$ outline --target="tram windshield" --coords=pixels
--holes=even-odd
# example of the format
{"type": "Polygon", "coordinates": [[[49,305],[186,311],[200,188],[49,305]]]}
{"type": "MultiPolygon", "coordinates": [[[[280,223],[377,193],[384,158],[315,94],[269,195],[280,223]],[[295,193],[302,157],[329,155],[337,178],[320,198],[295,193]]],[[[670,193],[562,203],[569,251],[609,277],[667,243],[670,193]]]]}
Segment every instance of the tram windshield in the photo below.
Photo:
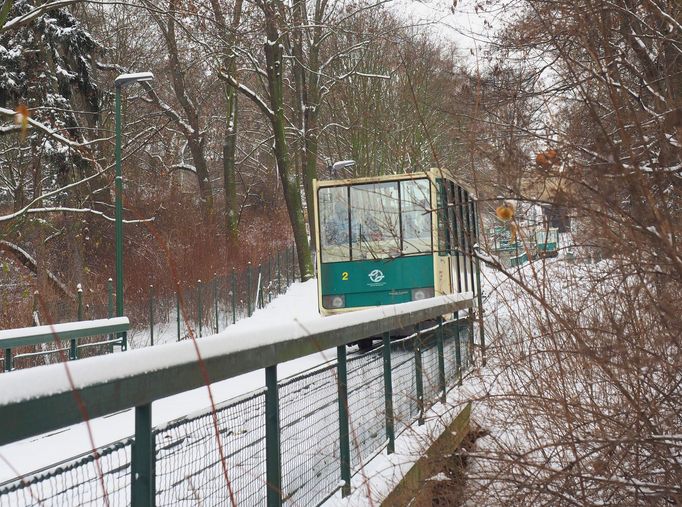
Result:
{"type": "Polygon", "coordinates": [[[381,182],[357,185],[320,188],[318,196],[319,201],[321,252],[323,262],[333,262],[394,257],[403,254],[432,253],[431,230],[430,184],[428,179],[381,182]]]}

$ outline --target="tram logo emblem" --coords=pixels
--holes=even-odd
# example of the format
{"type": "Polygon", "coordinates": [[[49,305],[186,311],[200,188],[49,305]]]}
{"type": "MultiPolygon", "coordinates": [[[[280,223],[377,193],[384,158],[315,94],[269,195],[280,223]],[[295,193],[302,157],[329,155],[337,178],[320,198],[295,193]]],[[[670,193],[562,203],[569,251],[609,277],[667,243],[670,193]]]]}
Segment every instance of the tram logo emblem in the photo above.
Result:
{"type": "Polygon", "coordinates": [[[378,283],[382,281],[385,277],[384,273],[380,270],[378,269],[374,269],[368,275],[370,280],[374,283],[378,283]]]}

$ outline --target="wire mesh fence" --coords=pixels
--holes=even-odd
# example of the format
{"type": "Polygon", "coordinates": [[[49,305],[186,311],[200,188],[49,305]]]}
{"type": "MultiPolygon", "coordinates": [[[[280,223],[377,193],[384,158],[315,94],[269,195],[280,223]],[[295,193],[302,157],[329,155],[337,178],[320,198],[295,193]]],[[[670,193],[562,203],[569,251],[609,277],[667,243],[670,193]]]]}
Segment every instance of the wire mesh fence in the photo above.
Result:
{"type": "Polygon", "coordinates": [[[438,352],[436,344],[436,334],[433,330],[421,335],[422,372],[423,380],[424,400],[435,400],[440,392],[439,375],[438,352]]]}
{"type": "Polygon", "coordinates": [[[456,349],[458,345],[454,332],[455,324],[444,328],[444,367],[445,371],[446,385],[450,387],[456,384],[459,376],[457,356],[457,351],[456,349]]]}
{"type": "Polygon", "coordinates": [[[278,295],[284,293],[291,284],[300,276],[297,264],[296,251],[294,245],[266,257],[261,264],[248,263],[243,270],[234,269],[226,274],[216,274],[209,280],[200,280],[190,283],[178,284],[172,294],[159,295],[152,285],[143,299],[145,308],[137,308],[129,334],[134,347],[150,346],[156,343],[176,341],[215,334],[242,319],[251,316],[257,309],[262,308],[278,295]]]}
{"type": "Polygon", "coordinates": [[[156,506],[194,505],[213,506],[229,505],[233,499],[237,505],[258,505],[261,499],[265,497],[265,419],[263,390],[217,407],[214,418],[210,411],[183,418],[156,429],[154,433],[156,450],[155,463],[156,506]],[[216,423],[220,437],[220,447],[216,433],[216,423]],[[222,458],[220,452],[221,445],[223,450],[222,458]]]}
{"type": "Polygon", "coordinates": [[[413,339],[409,339],[391,344],[392,356],[393,408],[396,433],[400,433],[407,426],[417,417],[418,411],[418,407],[415,370],[416,372],[416,367],[413,349],[413,339]]]}
{"type": "MultiPolygon", "coordinates": [[[[266,407],[265,390],[261,389],[237,399],[225,402],[216,408],[189,415],[154,429],[154,492],[157,506],[194,505],[264,505],[267,490],[266,407]]],[[[278,382],[281,455],[281,494],[284,505],[318,505],[340,488],[341,471],[337,365],[330,364],[278,382]]],[[[98,459],[91,453],[16,480],[0,485],[0,505],[104,505],[107,497],[109,505],[130,505],[131,438],[98,450],[98,459]]],[[[383,345],[367,352],[350,354],[347,362],[351,469],[354,474],[376,454],[382,451],[387,443],[383,351],[383,345]]],[[[390,342],[394,416],[396,435],[417,421],[420,410],[417,395],[417,378],[421,373],[424,390],[424,410],[440,399],[440,376],[436,331],[432,331],[390,342]],[[421,358],[422,370],[417,369],[417,357],[421,358]]],[[[446,388],[453,388],[459,380],[458,363],[467,372],[472,365],[470,321],[464,319],[443,325],[443,342],[446,388]]]]}
{"type": "Polygon", "coordinates": [[[351,469],[356,470],[381,448],[386,440],[385,417],[385,395],[383,377],[383,345],[379,348],[348,360],[348,406],[350,429],[351,469]]]}
{"type": "Polygon", "coordinates": [[[282,470],[282,495],[285,505],[316,505],[333,493],[339,476],[339,425],[338,404],[335,394],[337,387],[337,378],[335,366],[330,366],[304,376],[298,376],[280,383],[279,391],[280,401],[282,470]]]}
{"type": "Polygon", "coordinates": [[[34,473],[17,480],[9,481],[0,485],[0,506],[62,506],[60,505],[97,507],[108,504],[113,507],[130,505],[130,471],[132,439],[126,439],[74,459],[34,473]]]}

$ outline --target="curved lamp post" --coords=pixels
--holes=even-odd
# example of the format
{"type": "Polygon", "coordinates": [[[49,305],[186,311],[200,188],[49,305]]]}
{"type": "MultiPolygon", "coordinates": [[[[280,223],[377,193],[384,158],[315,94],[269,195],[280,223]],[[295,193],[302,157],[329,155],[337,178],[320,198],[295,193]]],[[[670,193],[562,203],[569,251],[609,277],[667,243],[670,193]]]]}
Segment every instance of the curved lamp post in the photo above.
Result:
{"type": "Polygon", "coordinates": [[[328,167],[331,177],[336,177],[339,172],[343,170],[351,167],[355,165],[355,160],[341,160],[343,161],[338,161],[334,163],[328,167]]]}
{"type": "MultiPolygon", "coordinates": [[[[142,81],[151,81],[154,77],[151,72],[140,72],[142,73],[123,74],[119,75],[114,81],[115,87],[115,260],[116,282],[116,317],[123,316],[123,220],[122,195],[123,189],[121,163],[121,88],[127,84],[142,81]]],[[[127,334],[123,332],[121,346],[122,350],[127,349],[127,334]]]]}

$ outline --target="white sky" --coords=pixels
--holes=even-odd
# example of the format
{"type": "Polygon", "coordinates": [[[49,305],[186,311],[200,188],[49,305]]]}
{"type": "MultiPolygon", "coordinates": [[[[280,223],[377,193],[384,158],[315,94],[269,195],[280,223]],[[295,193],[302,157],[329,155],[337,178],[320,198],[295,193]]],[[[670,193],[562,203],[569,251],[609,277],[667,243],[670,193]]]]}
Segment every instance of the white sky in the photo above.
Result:
{"type": "Polygon", "coordinates": [[[457,5],[453,7],[453,2],[449,0],[428,0],[424,1],[406,0],[397,0],[392,4],[392,9],[407,20],[417,24],[431,24],[425,30],[429,31],[435,40],[441,39],[454,41],[458,48],[458,54],[467,61],[467,66],[474,66],[477,62],[483,66],[486,51],[495,29],[499,29],[503,23],[503,19],[509,11],[503,6],[493,9],[488,8],[485,12],[475,7],[481,1],[471,0],[455,0],[457,5]]]}

